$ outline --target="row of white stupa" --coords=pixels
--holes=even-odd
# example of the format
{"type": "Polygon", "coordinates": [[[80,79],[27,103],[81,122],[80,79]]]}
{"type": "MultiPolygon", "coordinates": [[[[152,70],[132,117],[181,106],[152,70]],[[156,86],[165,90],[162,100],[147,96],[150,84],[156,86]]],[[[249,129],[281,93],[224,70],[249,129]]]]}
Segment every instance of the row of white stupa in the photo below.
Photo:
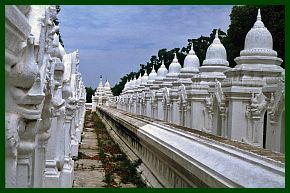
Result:
{"type": "Polygon", "coordinates": [[[121,94],[116,100],[118,109],[158,119],[232,139],[248,143],[277,151],[284,152],[284,69],[279,66],[284,61],[277,57],[277,53],[273,49],[273,43],[272,36],[261,20],[260,9],[255,24],[247,34],[245,40],[245,46],[238,57],[234,59],[237,64],[234,68],[230,68],[227,59],[226,51],[224,47],[221,43],[217,31],[212,44],[207,48],[206,57],[202,66],[191,45],[191,49],[184,60],[184,67],[182,68],[175,54],[174,58],[167,71],[163,61],[156,74],[154,67],[148,77],[146,70],[144,75],[127,82],[121,94]]]}

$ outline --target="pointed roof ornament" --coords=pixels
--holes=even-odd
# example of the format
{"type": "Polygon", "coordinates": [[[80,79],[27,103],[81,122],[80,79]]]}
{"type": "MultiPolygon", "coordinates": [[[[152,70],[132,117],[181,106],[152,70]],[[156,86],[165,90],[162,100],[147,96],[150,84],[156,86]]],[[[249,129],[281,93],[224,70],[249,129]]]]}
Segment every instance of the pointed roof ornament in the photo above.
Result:
{"type": "Polygon", "coordinates": [[[257,17],[257,21],[261,21],[261,16],[260,9],[259,7],[257,17]]]}
{"type": "Polygon", "coordinates": [[[172,62],[169,66],[169,74],[175,74],[175,75],[179,73],[181,69],[181,66],[178,61],[177,57],[177,53],[175,52],[174,54],[174,58],[172,62]]]}
{"type": "Polygon", "coordinates": [[[143,84],[147,83],[148,79],[148,77],[147,70],[145,69],[143,70],[145,71],[141,79],[141,83],[143,84]]]}
{"type": "Polygon", "coordinates": [[[106,88],[110,88],[110,85],[108,80],[106,78],[105,86],[106,88]]]}
{"type": "Polygon", "coordinates": [[[155,70],[155,66],[153,65],[152,69],[148,77],[148,80],[155,80],[157,76],[157,74],[155,70]]]}
{"type": "Polygon", "coordinates": [[[164,67],[165,67],[164,63],[164,59],[163,58],[161,66],[164,67]]]}
{"type": "Polygon", "coordinates": [[[216,29],[215,38],[213,41],[213,44],[221,44],[220,40],[218,36],[218,29],[216,29]]]}
{"type": "Polygon", "coordinates": [[[196,68],[200,67],[200,65],[199,58],[197,57],[193,48],[193,42],[191,42],[191,49],[188,53],[184,60],[184,64],[183,68],[196,68]]]}
{"type": "Polygon", "coordinates": [[[216,29],[216,31],[215,38],[219,38],[218,35],[218,29],[216,29]]]}
{"type": "Polygon", "coordinates": [[[163,58],[162,63],[160,67],[157,72],[157,76],[160,77],[165,77],[168,72],[167,68],[166,68],[164,63],[164,59],[163,58]]]}
{"type": "Polygon", "coordinates": [[[260,8],[259,10],[258,8],[257,19],[253,27],[254,28],[264,28],[265,27],[263,21],[262,23],[261,14],[260,8]]]}
{"type": "Polygon", "coordinates": [[[101,74],[100,77],[99,86],[97,87],[101,87],[99,88],[103,87],[102,76],[101,74]]]}
{"type": "Polygon", "coordinates": [[[174,58],[172,62],[173,63],[178,63],[177,55],[175,51],[174,56],[174,58]]]}
{"type": "Polygon", "coordinates": [[[195,55],[195,52],[193,48],[193,43],[191,43],[191,48],[189,52],[188,51],[188,55],[195,55]]]}

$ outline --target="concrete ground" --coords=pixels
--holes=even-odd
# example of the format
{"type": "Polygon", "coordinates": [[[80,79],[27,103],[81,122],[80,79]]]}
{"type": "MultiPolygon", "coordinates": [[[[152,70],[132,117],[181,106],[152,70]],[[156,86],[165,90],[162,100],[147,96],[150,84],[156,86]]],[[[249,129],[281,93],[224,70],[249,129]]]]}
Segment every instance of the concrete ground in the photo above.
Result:
{"type": "MultiPolygon", "coordinates": [[[[96,133],[92,119],[92,114],[87,114],[85,122],[85,127],[82,134],[82,141],[79,147],[79,151],[78,158],[75,162],[74,169],[74,179],[73,188],[102,188],[106,187],[131,188],[135,188],[136,186],[130,183],[126,184],[122,183],[120,177],[115,172],[113,175],[113,179],[117,185],[112,186],[108,185],[104,182],[105,178],[105,170],[103,165],[100,159],[99,154],[98,138],[96,133]]],[[[109,151],[104,153],[109,154],[109,151]]],[[[108,134],[103,134],[106,135],[108,134]]]]}
{"type": "Polygon", "coordinates": [[[97,136],[95,133],[93,128],[84,128],[83,133],[83,137],[82,142],[79,148],[79,159],[75,161],[74,171],[75,175],[73,187],[76,188],[101,188],[107,184],[103,182],[105,176],[105,172],[101,162],[98,157],[99,153],[98,145],[97,136]]]}

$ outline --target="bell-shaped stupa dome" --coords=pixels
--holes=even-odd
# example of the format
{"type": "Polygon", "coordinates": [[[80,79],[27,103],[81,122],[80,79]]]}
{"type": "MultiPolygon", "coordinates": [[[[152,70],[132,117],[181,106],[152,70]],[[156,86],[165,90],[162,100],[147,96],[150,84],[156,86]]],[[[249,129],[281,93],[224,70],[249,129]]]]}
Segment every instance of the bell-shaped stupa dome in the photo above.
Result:
{"type": "Polygon", "coordinates": [[[216,30],[216,33],[215,38],[212,43],[208,48],[206,54],[206,58],[203,62],[203,66],[229,66],[229,64],[227,60],[227,55],[226,50],[222,43],[221,43],[219,38],[218,35],[218,30],[216,30]]]}
{"type": "Polygon", "coordinates": [[[157,75],[157,74],[155,70],[154,66],[153,64],[153,68],[148,77],[148,80],[152,80],[151,81],[156,79],[157,75]]]}
{"type": "Polygon", "coordinates": [[[126,82],[127,86],[126,87],[127,89],[131,88],[131,86],[132,80],[127,80],[127,84],[126,82]]]}
{"type": "Polygon", "coordinates": [[[157,73],[157,77],[160,77],[161,78],[166,76],[168,72],[168,71],[165,66],[164,64],[164,60],[162,60],[162,64],[158,70],[157,73]]]}
{"type": "Polygon", "coordinates": [[[193,48],[193,44],[191,44],[191,48],[184,60],[184,67],[182,68],[199,68],[200,66],[200,62],[198,57],[197,57],[193,48]]]}
{"type": "Polygon", "coordinates": [[[108,80],[106,80],[104,88],[105,95],[108,97],[111,97],[112,95],[112,93],[110,85],[108,80]]]}
{"type": "Polygon", "coordinates": [[[109,80],[106,80],[104,88],[108,89],[109,87],[110,89],[110,85],[108,81],[109,80]]]}
{"type": "Polygon", "coordinates": [[[141,74],[140,74],[138,79],[136,80],[135,87],[136,87],[140,86],[141,82],[141,74]]]}
{"type": "Polygon", "coordinates": [[[172,62],[169,66],[169,71],[168,75],[177,75],[179,74],[181,69],[181,65],[179,64],[176,53],[174,53],[174,58],[172,62]]]}
{"type": "Polygon", "coordinates": [[[277,56],[277,52],[273,50],[273,41],[271,33],[268,30],[264,25],[264,24],[261,19],[261,14],[259,8],[257,16],[257,19],[250,31],[247,34],[245,40],[245,45],[244,49],[240,53],[241,56],[254,56],[252,55],[259,56],[277,56]]]}
{"type": "Polygon", "coordinates": [[[135,75],[131,83],[130,88],[133,89],[135,87],[136,83],[136,77],[135,75]]]}
{"type": "Polygon", "coordinates": [[[129,81],[127,80],[125,84],[123,89],[124,91],[128,89],[129,81]]]}
{"type": "Polygon", "coordinates": [[[146,69],[145,72],[141,79],[141,83],[144,84],[146,84],[148,80],[148,75],[146,69]]]}

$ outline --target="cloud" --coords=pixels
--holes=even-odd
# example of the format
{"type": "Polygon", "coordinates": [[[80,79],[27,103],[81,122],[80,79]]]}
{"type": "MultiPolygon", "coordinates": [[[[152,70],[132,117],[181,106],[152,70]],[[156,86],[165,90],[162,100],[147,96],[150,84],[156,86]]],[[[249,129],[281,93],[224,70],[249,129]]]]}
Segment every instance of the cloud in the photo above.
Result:
{"type": "Polygon", "coordinates": [[[133,71],[139,70],[139,63],[145,63],[150,59],[151,55],[156,55],[159,49],[164,48],[171,49],[177,47],[182,47],[186,45],[189,38],[196,38],[202,35],[209,35],[213,28],[220,28],[224,31],[226,31],[230,22],[229,14],[232,6],[169,6],[165,5],[153,6],[137,6],[129,5],[113,6],[98,5],[83,6],[85,5],[76,6],[66,5],[61,7],[61,11],[59,15],[62,36],[65,46],[66,51],[69,52],[79,49],[81,62],[80,69],[86,86],[96,87],[98,83],[98,78],[101,74],[110,81],[112,86],[117,83],[122,76],[133,71]]]}

